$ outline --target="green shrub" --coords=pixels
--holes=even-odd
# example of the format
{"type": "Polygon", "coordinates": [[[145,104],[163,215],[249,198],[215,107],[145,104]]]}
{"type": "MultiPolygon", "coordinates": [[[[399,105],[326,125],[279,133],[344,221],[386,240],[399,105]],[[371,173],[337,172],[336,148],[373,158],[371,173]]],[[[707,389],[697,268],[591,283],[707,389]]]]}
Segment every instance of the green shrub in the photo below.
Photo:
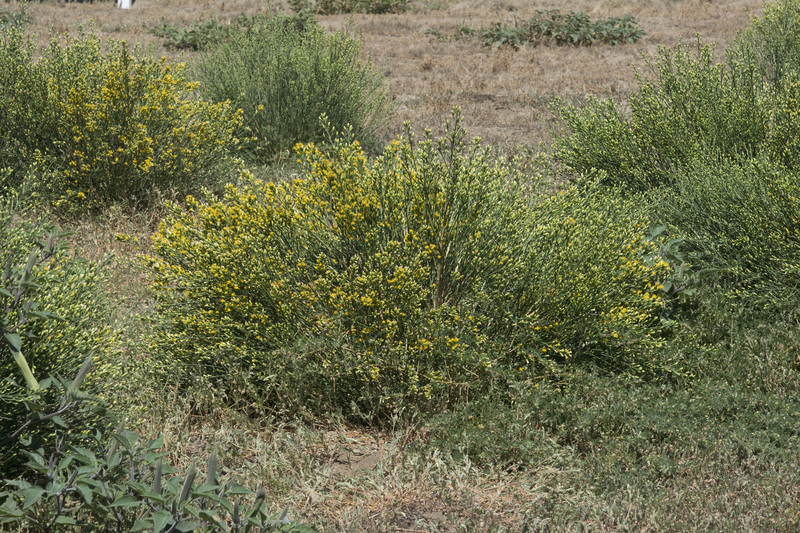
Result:
{"type": "Polygon", "coordinates": [[[298,142],[319,142],[325,137],[319,118],[324,113],[333,127],[341,130],[349,125],[363,146],[376,149],[387,117],[388,101],[382,85],[382,78],[369,63],[361,64],[359,58],[361,44],[339,32],[329,36],[324,29],[315,25],[303,30],[277,19],[262,19],[246,30],[232,31],[228,41],[205,54],[196,64],[196,73],[201,82],[200,91],[208,99],[218,102],[231,101],[232,105],[244,111],[245,129],[241,130],[240,136],[253,136],[250,154],[255,161],[269,161],[279,154],[289,150],[298,142]]]}
{"type": "Polygon", "coordinates": [[[754,65],[758,77],[774,86],[779,86],[786,80],[794,81],[797,75],[797,67],[800,63],[800,27],[798,27],[798,13],[800,13],[800,2],[796,0],[775,0],[764,4],[761,17],[753,17],[750,26],[738,35],[729,48],[732,53],[742,59],[744,63],[754,65]]]}
{"type": "Polygon", "coordinates": [[[261,394],[266,408],[291,411],[306,409],[323,417],[333,409],[374,422],[398,414],[441,410],[491,386],[495,378],[539,372],[545,364],[619,352],[616,369],[644,367],[658,343],[659,279],[667,265],[642,257],[655,251],[655,244],[645,241],[643,219],[633,204],[619,200],[604,209],[601,195],[585,199],[576,189],[530,209],[515,167],[502,162],[490,164],[486,150],[463,143],[464,133],[457,122],[444,139],[415,142],[410,134],[392,143],[372,165],[368,163],[357,142],[336,141],[329,157],[310,144],[303,149],[307,169],[303,178],[289,183],[266,183],[243,176],[240,188],[228,187],[224,199],[206,206],[190,199],[188,211],[176,210],[160,227],[154,241],[155,256],[148,258],[159,315],[157,339],[162,351],[224,390],[233,375],[246,374],[261,394]]]}
{"type": "Polygon", "coordinates": [[[671,184],[676,169],[701,154],[708,152],[731,156],[748,154],[758,150],[766,140],[765,127],[769,111],[764,107],[760,93],[751,81],[733,77],[729,68],[714,62],[713,47],[698,45],[697,54],[681,43],[674,50],[660,49],[657,56],[649,65],[653,80],[638,74],[639,91],[630,96],[630,116],[615,101],[593,98],[583,107],[559,106],[558,110],[564,121],[566,133],[554,142],[555,159],[575,172],[584,173],[596,169],[605,171],[609,183],[622,184],[636,191],[671,184]]]}
{"type": "Polygon", "coordinates": [[[781,165],[764,156],[757,159],[719,162],[699,159],[676,175],[674,188],[664,200],[662,207],[663,218],[685,237],[685,245],[702,255],[697,261],[702,266],[719,270],[714,279],[728,289],[744,290],[752,297],[758,293],[776,301],[796,296],[800,285],[800,218],[797,213],[800,206],[800,183],[796,171],[788,171],[781,165]]]}
{"type": "Polygon", "coordinates": [[[230,149],[237,145],[233,134],[240,122],[239,114],[233,112],[228,104],[209,104],[191,97],[196,84],[185,81],[182,64],[172,68],[165,60],[150,59],[137,50],[131,52],[123,42],[109,42],[104,53],[99,38],[91,33],[72,38],[63,46],[54,40],[42,51],[41,58],[33,63],[32,46],[18,31],[4,32],[0,47],[0,77],[5,97],[0,104],[0,126],[3,130],[0,166],[9,166],[16,172],[4,181],[6,186],[19,186],[26,169],[35,164],[34,173],[28,173],[27,191],[40,194],[58,206],[87,210],[118,203],[134,206],[147,205],[157,191],[173,191],[183,194],[197,190],[204,185],[216,185],[226,177],[230,149]]]}
{"type": "MultiPolygon", "coordinates": [[[[102,393],[102,381],[113,373],[113,362],[116,357],[115,335],[110,326],[110,306],[105,297],[106,265],[92,263],[73,256],[70,251],[58,245],[58,236],[53,228],[40,222],[27,222],[17,219],[11,206],[5,202],[0,207],[0,257],[3,267],[0,290],[0,328],[3,334],[0,373],[5,378],[0,385],[0,433],[7,435],[18,426],[20,418],[27,416],[30,405],[25,404],[30,392],[39,386],[34,381],[50,375],[66,377],[73,376],[86,358],[92,356],[97,362],[98,376],[90,385],[91,390],[102,393]],[[32,376],[25,376],[24,366],[30,369],[32,376]]],[[[11,443],[11,448],[0,448],[0,472],[19,462],[14,455],[15,443],[11,443]]]]}
{"type": "Polygon", "coordinates": [[[0,32],[0,168],[6,171],[0,173],[0,194],[6,193],[9,188],[19,185],[24,173],[35,159],[37,149],[42,150],[47,146],[53,147],[55,135],[52,129],[43,127],[45,118],[51,115],[48,100],[48,82],[41,74],[34,61],[35,43],[25,39],[22,32],[3,29],[0,32]]]}
{"type": "Polygon", "coordinates": [[[724,61],[716,63],[712,46],[698,44],[696,54],[681,43],[674,50],[662,49],[649,64],[650,78],[637,73],[640,90],[629,98],[630,114],[626,113],[619,104],[594,98],[584,107],[557,105],[557,111],[564,121],[565,131],[554,143],[554,158],[573,172],[584,173],[592,169],[605,170],[610,183],[623,184],[635,190],[672,185],[676,172],[699,157],[707,155],[721,159],[757,156],[763,151],[791,170],[797,165],[798,109],[797,98],[800,87],[800,71],[793,67],[800,56],[800,36],[796,27],[798,4],[797,0],[778,0],[765,6],[763,19],[756,18],[749,29],[738,36],[726,52],[724,61]]]}

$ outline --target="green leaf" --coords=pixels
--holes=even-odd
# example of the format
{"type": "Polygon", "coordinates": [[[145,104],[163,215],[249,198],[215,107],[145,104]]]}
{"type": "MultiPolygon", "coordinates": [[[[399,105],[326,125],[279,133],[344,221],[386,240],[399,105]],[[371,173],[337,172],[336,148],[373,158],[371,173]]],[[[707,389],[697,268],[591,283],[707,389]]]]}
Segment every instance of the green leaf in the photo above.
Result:
{"type": "Polygon", "coordinates": [[[74,458],[72,455],[67,455],[63,457],[62,457],[58,464],[58,469],[60,470],[64,470],[68,469],[72,462],[74,458]]]}
{"type": "Polygon", "coordinates": [[[21,345],[22,343],[20,335],[17,333],[4,332],[4,337],[10,348],[12,352],[17,352],[21,351],[21,345]]]}
{"type": "Polygon", "coordinates": [[[115,500],[109,507],[132,507],[138,505],[139,501],[133,496],[129,495],[124,495],[115,500]]]}
{"type": "Polygon", "coordinates": [[[200,524],[196,522],[190,521],[181,521],[176,525],[176,530],[183,533],[193,531],[199,528],[200,524]]]}
{"type": "Polygon", "coordinates": [[[76,483],[76,490],[80,493],[84,500],[87,504],[91,505],[93,500],[93,492],[91,487],[83,483],[76,483]]]}
{"type": "Polygon", "coordinates": [[[33,486],[21,492],[24,499],[23,510],[26,510],[35,505],[46,491],[42,488],[33,486]]]}
{"type": "Polygon", "coordinates": [[[78,524],[74,518],[68,516],[60,515],[53,521],[57,524],[72,525],[78,524]]]}
{"type": "Polygon", "coordinates": [[[134,445],[137,439],[137,436],[131,432],[123,430],[113,436],[114,440],[127,449],[131,449],[134,445]]]}
{"type": "Polygon", "coordinates": [[[141,531],[149,530],[153,528],[153,521],[149,519],[141,519],[143,520],[138,520],[134,523],[129,531],[132,533],[136,532],[141,531]]]}
{"type": "Polygon", "coordinates": [[[239,484],[235,483],[231,483],[227,491],[227,494],[232,495],[249,495],[254,493],[245,487],[239,484]]]}
{"type": "Polygon", "coordinates": [[[172,518],[172,516],[169,512],[165,510],[161,510],[153,514],[153,533],[161,533],[172,518]]]}
{"type": "Polygon", "coordinates": [[[21,339],[18,333],[14,333],[4,332],[4,336],[11,352],[26,381],[28,388],[32,390],[39,390],[40,387],[33,374],[26,360],[21,351],[21,339]]]}
{"type": "Polygon", "coordinates": [[[17,507],[16,503],[9,497],[3,504],[0,508],[0,518],[17,518],[25,515],[25,513],[17,507]]]}
{"type": "Polygon", "coordinates": [[[28,457],[33,464],[40,466],[44,466],[46,464],[42,455],[38,453],[32,452],[25,450],[21,450],[21,453],[28,457]]]}
{"type": "Polygon", "coordinates": [[[155,451],[159,449],[163,446],[164,442],[164,438],[163,434],[159,433],[157,437],[149,442],[147,446],[147,450],[151,452],[155,451]]]}
{"type": "Polygon", "coordinates": [[[93,361],[91,355],[85,359],[80,368],[74,380],[70,384],[68,388],[67,393],[69,395],[76,391],[82,384],[91,369],[93,365],[93,361]]]}

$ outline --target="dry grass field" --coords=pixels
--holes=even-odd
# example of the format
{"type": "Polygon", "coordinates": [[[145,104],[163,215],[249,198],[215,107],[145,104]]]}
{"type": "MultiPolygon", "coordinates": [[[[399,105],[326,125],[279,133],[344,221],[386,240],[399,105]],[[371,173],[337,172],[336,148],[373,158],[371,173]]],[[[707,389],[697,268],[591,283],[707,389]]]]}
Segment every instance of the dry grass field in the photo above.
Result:
{"type": "MultiPolygon", "coordinates": [[[[429,128],[437,133],[455,105],[462,108],[468,132],[497,147],[534,146],[548,139],[551,116],[547,105],[556,97],[578,101],[590,94],[624,99],[636,86],[632,67],[645,68],[643,57],[654,54],[659,46],[672,47],[681,40],[693,43],[699,33],[704,42],[716,42],[722,50],[729,39],[748,24],[749,17],[760,13],[760,2],[749,0],[566,1],[558,0],[419,0],[409,13],[397,15],[346,15],[319,17],[320,22],[329,29],[344,29],[359,36],[364,43],[363,54],[382,69],[395,109],[391,135],[398,134],[407,120],[417,129],[429,128]],[[515,20],[529,20],[539,10],[584,11],[593,18],[633,15],[647,35],[639,43],[616,46],[597,45],[589,47],[531,46],[518,49],[483,47],[477,40],[440,42],[427,32],[431,30],[452,35],[462,28],[484,29],[495,22],[513,26],[515,20]]],[[[241,14],[253,14],[273,9],[289,11],[287,4],[236,0],[138,0],[130,11],[117,10],[113,2],[77,3],[54,2],[32,3],[28,8],[33,20],[31,28],[45,43],[49,28],[60,35],[92,20],[100,35],[128,41],[161,45],[160,40],[146,31],[162,23],[185,25],[213,17],[223,24],[241,14]]]]}

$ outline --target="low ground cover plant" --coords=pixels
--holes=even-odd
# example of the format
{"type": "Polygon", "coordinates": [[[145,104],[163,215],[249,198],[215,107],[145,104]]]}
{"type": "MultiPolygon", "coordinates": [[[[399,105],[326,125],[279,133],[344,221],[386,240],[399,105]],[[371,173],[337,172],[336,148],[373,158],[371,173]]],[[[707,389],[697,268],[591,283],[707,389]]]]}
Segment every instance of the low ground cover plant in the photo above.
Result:
{"type": "Polygon", "coordinates": [[[346,13],[358,13],[377,14],[402,13],[408,10],[412,0],[289,0],[289,4],[296,13],[311,12],[323,15],[334,15],[346,13]]]}
{"type": "Polygon", "coordinates": [[[12,188],[22,188],[24,193],[66,210],[90,211],[118,203],[133,207],[150,205],[158,193],[199,191],[202,186],[215,186],[228,177],[231,150],[239,143],[234,134],[241,122],[241,115],[226,103],[211,104],[192,97],[197,85],[186,80],[183,65],[172,66],[165,61],[149,58],[138,49],[131,51],[123,42],[110,42],[104,52],[99,38],[90,31],[71,38],[63,45],[54,39],[34,61],[34,45],[17,30],[3,31],[0,41],[0,73],[2,97],[0,119],[0,166],[12,169],[3,180],[1,194],[8,194],[12,188]]]}
{"type": "Polygon", "coordinates": [[[320,142],[324,133],[319,117],[324,113],[332,126],[339,129],[349,126],[361,144],[371,150],[378,149],[388,115],[388,102],[380,74],[371,64],[359,61],[360,43],[340,32],[328,34],[317,24],[302,30],[277,18],[261,19],[246,30],[231,32],[229,39],[197,60],[193,71],[201,83],[199,90],[204,97],[214,102],[227,102],[244,111],[244,125],[238,130],[240,137],[250,137],[247,154],[251,161],[263,163],[289,152],[297,142],[320,142]]]}

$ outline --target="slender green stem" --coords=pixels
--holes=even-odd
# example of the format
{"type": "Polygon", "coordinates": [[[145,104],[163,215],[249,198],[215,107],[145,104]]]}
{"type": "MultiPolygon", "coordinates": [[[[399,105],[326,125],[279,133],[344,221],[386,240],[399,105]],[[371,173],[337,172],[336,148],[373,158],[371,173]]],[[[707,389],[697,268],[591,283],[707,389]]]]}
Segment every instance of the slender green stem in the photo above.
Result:
{"type": "Polygon", "coordinates": [[[35,378],[25,358],[20,351],[16,351],[12,350],[12,353],[17,364],[20,368],[25,378],[28,388],[34,391],[39,390],[40,387],[38,382],[35,378]]]}

